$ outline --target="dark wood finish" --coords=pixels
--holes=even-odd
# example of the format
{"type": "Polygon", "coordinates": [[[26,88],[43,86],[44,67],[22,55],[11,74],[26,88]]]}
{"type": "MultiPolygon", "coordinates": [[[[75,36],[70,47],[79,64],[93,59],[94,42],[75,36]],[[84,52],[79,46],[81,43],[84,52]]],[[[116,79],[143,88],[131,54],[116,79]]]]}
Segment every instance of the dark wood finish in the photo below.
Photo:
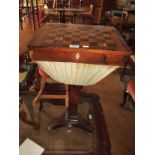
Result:
{"type": "Polygon", "coordinates": [[[105,11],[110,11],[116,9],[116,0],[104,0],[103,3],[103,11],[105,14],[105,11]]]}
{"type": "Polygon", "coordinates": [[[19,0],[19,6],[22,7],[23,5],[23,0],[19,0]]]}
{"type": "Polygon", "coordinates": [[[89,7],[89,5],[93,3],[93,0],[80,0],[82,1],[78,0],[70,0],[70,7],[89,7]]]}
{"type": "Polygon", "coordinates": [[[80,103],[80,87],[72,86],[69,87],[70,91],[69,95],[70,105],[68,109],[68,118],[71,119],[77,119],[78,113],[77,114],[78,110],[78,103],[80,103]]]}
{"type": "Polygon", "coordinates": [[[93,0],[81,0],[81,6],[84,7],[89,7],[91,3],[92,4],[93,4],[93,0]]]}
{"type": "Polygon", "coordinates": [[[36,0],[36,9],[37,13],[36,11],[37,15],[37,21],[38,19],[37,23],[38,21],[38,26],[40,29],[40,23],[39,14],[38,1],[39,0],[36,0]]]}
{"type": "Polygon", "coordinates": [[[70,7],[80,7],[81,6],[80,1],[81,0],[70,0],[70,7]]]}
{"type": "MultiPolygon", "coordinates": [[[[124,88],[123,97],[123,101],[124,102],[120,103],[121,108],[122,107],[126,106],[124,105],[129,101],[132,105],[134,109],[135,103],[135,101],[132,97],[130,93],[127,88],[125,90],[124,88]]],[[[128,83],[127,84],[128,86],[128,83]]],[[[133,110],[133,109],[132,108],[132,110],[133,110]]]]}
{"type": "Polygon", "coordinates": [[[92,17],[90,19],[92,24],[100,24],[101,19],[101,15],[103,7],[103,1],[105,0],[92,0],[90,4],[93,4],[93,8],[92,17]]]}
{"type": "Polygon", "coordinates": [[[40,20],[39,22],[41,23],[45,23],[49,20],[50,16],[51,15],[44,15],[40,20]]]}
{"type": "Polygon", "coordinates": [[[102,10],[103,10],[102,6],[100,7],[97,6],[97,8],[95,5],[93,13],[94,17],[93,20],[93,24],[100,24],[102,15],[102,10]]]}
{"type": "MultiPolygon", "coordinates": [[[[95,116],[96,127],[97,133],[97,137],[98,141],[96,150],[94,151],[83,152],[81,153],[74,151],[71,152],[67,151],[67,153],[66,153],[62,151],[61,154],[64,155],[95,155],[111,155],[111,147],[110,140],[109,138],[107,129],[106,124],[104,117],[103,111],[100,103],[99,102],[99,97],[95,94],[91,94],[81,93],[80,96],[82,97],[86,97],[90,99],[92,104],[95,116]]],[[[41,154],[44,155],[52,155],[54,154],[53,151],[47,150],[46,150],[41,154]]]]}
{"type": "Polygon", "coordinates": [[[23,29],[23,25],[22,14],[22,10],[23,9],[19,8],[19,24],[22,31],[23,29]]]}
{"type": "Polygon", "coordinates": [[[94,8],[93,4],[91,4],[87,7],[85,7],[87,11],[82,12],[78,13],[77,14],[77,18],[82,18],[83,20],[83,24],[85,24],[85,21],[88,20],[89,20],[90,24],[92,24],[93,16],[94,18],[93,13],[94,8]]]}
{"type": "Polygon", "coordinates": [[[122,80],[124,75],[127,75],[125,72],[128,66],[131,67],[132,74],[134,75],[135,73],[135,61],[130,57],[132,56],[128,57],[126,63],[124,65],[120,78],[120,80],[122,80]]]}
{"type": "Polygon", "coordinates": [[[102,7],[103,5],[104,0],[93,0],[94,5],[98,7],[102,7]]]}
{"type": "Polygon", "coordinates": [[[85,8],[75,7],[73,8],[57,8],[49,9],[49,13],[51,11],[56,11],[61,12],[59,11],[68,12],[81,12],[85,11],[85,8]]]}
{"type": "Polygon", "coordinates": [[[118,53],[113,53],[108,51],[104,51],[101,53],[100,51],[90,50],[89,51],[85,49],[80,49],[80,52],[79,51],[79,49],[59,49],[59,53],[57,48],[48,48],[43,50],[42,48],[38,48],[34,49],[34,59],[37,60],[54,61],[70,62],[85,63],[92,64],[90,63],[97,64],[115,65],[120,65],[120,66],[124,65],[124,63],[127,59],[128,58],[128,54],[126,54],[123,56],[120,54],[123,52],[118,51],[118,53]],[[81,54],[79,59],[76,58],[77,53],[81,54]],[[52,56],[51,54],[52,51],[52,56]]]}
{"type": "Polygon", "coordinates": [[[37,96],[33,99],[32,104],[34,107],[36,105],[42,94],[47,78],[47,75],[43,76],[42,77],[40,83],[40,89],[37,94],[37,96]]]}
{"type": "MultiPolygon", "coordinates": [[[[32,104],[34,107],[40,99],[56,99],[60,100],[61,99],[65,100],[65,102],[66,108],[68,105],[68,97],[69,99],[68,91],[68,87],[69,86],[65,85],[65,94],[58,94],[60,93],[54,94],[52,92],[52,96],[51,94],[43,94],[43,93],[45,86],[48,76],[49,75],[43,75],[45,76],[41,76],[40,84],[40,88],[38,92],[36,97],[33,99],[32,104]]],[[[56,84],[54,85],[56,89],[56,87],[57,85],[56,84]]],[[[40,109],[41,111],[41,108],[40,109]]]]}
{"type": "Polygon", "coordinates": [[[123,93],[123,101],[120,105],[120,106],[124,106],[128,98],[132,98],[131,97],[129,94],[129,93],[126,92],[126,88],[123,93]]]}
{"type": "Polygon", "coordinates": [[[94,130],[94,126],[93,125],[89,123],[89,121],[85,119],[79,114],[78,113],[78,105],[80,102],[80,91],[81,87],[79,86],[70,85],[69,88],[69,105],[66,117],[64,113],[61,117],[56,118],[52,121],[52,125],[50,127],[49,125],[49,130],[56,129],[60,127],[66,126],[70,127],[74,126],[75,127],[80,128],[86,131],[91,132],[94,130]]]}
{"type": "Polygon", "coordinates": [[[60,23],[65,23],[66,22],[65,17],[65,12],[72,12],[73,14],[73,24],[76,16],[76,13],[81,12],[83,12],[87,9],[83,8],[75,7],[77,8],[57,8],[49,9],[49,12],[59,12],[60,14],[60,23]]]}
{"type": "MultiPolygon", "coordinates": [[[[68,62],[78,62],[94,64],[119,65],[123,65],[127,58],[130,54],[130,50],[127,45],[116,30],[115,28],[106,26],[79,25],[71,24],[46,24],[37,32],[32,40],[28,45],[28,47],[34,50],[34,59],[37,60],[68,62]],[[71,44],[75,44],[74,40],[76,40],[76,44],[80,44],[80,48],[69,48],[71,44]],[[81,44],[85,41],[82,40],[85,40],[86,44],[91,45],[87,48],[83,48],[81,44]],[[112,48],[111,46],[112,43],[112,48]]],[[[78,103],[80,102],[79,97],[80,91],[79,93],[80,86],[70,86],[70,93],[68,113],[66,119],[63,114],[63,116],[54,121],[50,127],[50,129],[55,129],[59,127],[67,125],[71,126],[73,125],[81,128],[89,132],[92,132],[94,128],[88,121],[83,119],[77,112],[78,103]]]]}
{"type": "Polygon", "coordinates": [[[120,35],[115,28],[107,26],[80,25],[70,24],[47,24],[39,31],[37,32],[33,40],[28,44],[28,47],[34,50],[34,56],[35,60],[57,61],[68,62],[74,62],[93,63],[97,64],[118,65],[123,65],[126,60],[127,56],[128,56],[132,53],[131,52],[129,48],[123,39],[120,35]],[[80,48],[69,48],[69,45],[75,43],[71,43],[75,40],[76,40],[76,44],[80,45],[80,48]],[[83,39],[86,39],[86,44],[90,45],[89,48],[85,48],[81,47],[83,42],[83,39]],[[108,38],[99,35],[104,34],[111,38],[110,39],[106,39],[108,38]],[[80,56],[78,59],[75,54],[79,54],[80,56]],[[78,38],[73,34],[78,33],[78,38]],[[61,39],[59,40],[55,40],[57,37],[61,39]],[[112,49],[110,49],[111,44],[113,45],[112,49]],[[91,41],[90,37],[94,37],[91,41]],[[69,37],[67,36],[68,34],[69,32],[69,37]],[[93,43],[91,42],[93,39],[93,43]],[[103,45],[106,44],[105,46],[103,45]]]}
{"type": "Polygon", "coordinates": [[[34,7],[33,0],[31,0],[32,13],[33,21],[34,31],[36,29],[35,20],[35,12],[34,7]]]}
{"type": "Polygon", "coordinates": [[[28,0],[26,0],[27,13],[28,14],[29,24],[31,24],[30,13],[30,9],[28,4],[28,0]]]}

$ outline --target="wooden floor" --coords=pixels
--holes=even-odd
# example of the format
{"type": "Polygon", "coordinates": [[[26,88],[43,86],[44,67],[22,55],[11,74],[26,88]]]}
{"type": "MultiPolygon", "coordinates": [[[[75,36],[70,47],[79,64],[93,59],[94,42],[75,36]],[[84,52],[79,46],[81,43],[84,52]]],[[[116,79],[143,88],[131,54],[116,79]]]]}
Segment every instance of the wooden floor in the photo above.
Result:
{"type": "MultiPolygon", "coordinates": [[[[119,75],[115,71],[114,73],[98,83],[98,84],[92,86],[88,86],[83,89],[83,91],[88,92],[96,93],[100,98],[100,102],[103,109],[106,122],[110,138],[112,148],[111,149],[112,155],[134,155],[135,153],[135,144],[134,146],[135,138],[135,134],[134,136],[135,130],[135,115],[133,111],[129,110],[129,108],[125,109],[120,107],[120,102],[122,102],[123,98],[123,88],[121,83],[119,79],[119,75]]],[[[20,54],[21,54],[27,51],[26,43],[27,45],[27,43],[31,38],[34,31],[32,29],[28,30],[27,27],[29,25],[23,25],[25,26],[23,31],[20,30],[20,54]]]]}
{"type": "Polygon", "coordinates": [[[96,93],[100,98],[100,102],[103,109],[106,122],[108,130],[112,148],[111,149],[112,155],[133,155],[135,154],[134,150],[134,146],[135,138],[134,140],[135,134],[134,136],[135,128],[135,113],[129,108],[124,108],[120,107],[120,103],[122,102],[123,98],[123,89],[124,89],[119,79],[118,73],[114,72],[106,78],[101,81],[100,82],[93,86],[88,86],[83,89],[85,90],[83,91],[96,93]]]}

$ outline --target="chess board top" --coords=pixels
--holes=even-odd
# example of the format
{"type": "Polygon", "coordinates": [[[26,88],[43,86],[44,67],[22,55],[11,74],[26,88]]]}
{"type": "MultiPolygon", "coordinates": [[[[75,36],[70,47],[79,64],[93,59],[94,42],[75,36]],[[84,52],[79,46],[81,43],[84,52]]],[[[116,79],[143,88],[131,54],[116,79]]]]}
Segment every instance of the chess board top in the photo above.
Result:
{"type": "Polygon", "coordinates": [[[34,48],[49,48],[70,49],[74,50],[75,49],[83,49],[89,51],[89,50],[93,50],[102,52],[103,51],[120,52],[125,54],[126,53],[130,52],[130,50],[126,43],[121,36],[117,30],[113,27],[109,26],[89,25],[70,24],[54,23],[49,23],[51,24],[46,24],[40,29],[36,32],[32,40],[28,43],[28,47],[33,49],[34,48]]]}

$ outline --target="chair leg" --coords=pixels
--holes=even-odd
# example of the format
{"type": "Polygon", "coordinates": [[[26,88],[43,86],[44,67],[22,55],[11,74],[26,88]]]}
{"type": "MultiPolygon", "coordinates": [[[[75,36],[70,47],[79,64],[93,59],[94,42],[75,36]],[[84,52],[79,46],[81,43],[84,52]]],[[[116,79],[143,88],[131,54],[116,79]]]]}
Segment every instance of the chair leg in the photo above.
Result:
{"type": "Polygon", "coordinates": [[[123,68],[122,74],[120,76],[120,80],[121,82],[124,75],[124,73],[126,69],[127,63],[128,65],[128,59],[125,63],[124,67],[123,68]]]}
{"type": "Polygon", "coordinates": [[[40,107],[39,105],[39,110],[42,111],[44,102],[42,101],[40,101],[39,103],[40,107]]]}
{"type": "Polygon", "coordinates": [[[32,103],[33,106],[35,106],[40,98],[40,96],[41,96],[44,89],[44,87],[46,82],[47,76],[43,76],[41,80],[40,87],[40,89],[37,95],[34,99],[32,103]]]}
{"type": "Polygon", "coordinates": [[[65,105],[67,108],[69,105],[69,89],[68,85],[65,85],[66,94],[65,105]]]}
{"type": "Polygon", "coordinates": [[[135,104],[133,103],[135,103],[132,97],[129,95],[130,96],[129,101],[131,103],[132,109],[130,110],[134,111],[135,109],[135,105],[134,107],[135,104]]]}
{"type": "Polygon", "coordinates": [[[72,23],[75,24],[76,17],[76,13],[75,12],[72,18],[72,23]]]}
{"type": "Polygon", "coordinates": [[[20,24],[19,22],[19,24],[22,31],[23,31],[23,22],[21,17],[19,17],[20,24]]]}
{"type": "Polygon", "coordinates": [[[125,89],[124,91],[124,98],[123,103],[120,104],[120,106],[124,106],[129,97],[128,91],[127,93],[125,89]]]}
{"type": "Polygon", "coordinates": [[[85,22],[85,18],[83,18],[83,25],[85,22]]]}

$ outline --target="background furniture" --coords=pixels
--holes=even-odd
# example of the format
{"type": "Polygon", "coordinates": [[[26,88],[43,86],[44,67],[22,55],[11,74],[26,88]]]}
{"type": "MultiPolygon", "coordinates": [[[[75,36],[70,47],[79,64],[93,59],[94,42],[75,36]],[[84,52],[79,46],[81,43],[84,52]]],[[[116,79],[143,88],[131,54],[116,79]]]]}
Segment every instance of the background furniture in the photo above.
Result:
{"type": "Polygon", "coordinates": [[[127,16],[126,17],[123,21],[121,29],[121,32],[123,36],[134,53],[135,51],[135,10],[128,10],[123,12],[126,12],[127,16]]]}
{"type": "Polygon", "coordinates": [[[33,80],[34,78],[37,65],[35,64],[23,64],[19,66],[19,89],[20,93],[25,92],[23,91],[28,91],[33,82],[33,80]]]}
{"type": "Polygon", "coordinates": [[[19,0],[19,18],[21,30],[23,30],[22,19],[23,21],[22,17],[26,16],[27,18],[28,16],[29,24],[33,26],[33,30],[37,30],[35,29],[40,28],[40,21],[43,16],[43,11],[44,1],[42,0],[19,0]]]}
{"type": "Polygon", "coordinates": [[[85,10],[85,8],[55,8],[53,9],[49,9],[49,14],[53,15],[50,13],[55,12],[59,12],[60,16],[60,23],[65,23],[66,22],[66,18],[65,20],[66,16],[66,15],[72,17],[73,19],[73,24],[77,13],[82,12],[86,11],[85,10]]]}
{"type": "Polygon", "coordinates": [[[80,13],[78,13],[76,14],[76,18],[82,18],[83,20],[83,25],[85,22],[85,20],[90,20],[91,24],[93,20],[94,15],[93,17],[93,8],[94,8],[93,4],[90,4],[88,10],[89,11],[84,11],[80,13]]]}
{"type": "Polygon", "coordinates": [[[65,94],[63,95],[64,94],[50,95],[52,94],[48,95],[43,94],[43,93],[45,86],[45,84],[48,76],[39,66],[39,73],[41,76],[40,86],[40,90],[39,90],[37,95],[34,99],[32,103],[34,107],[37,103],[39,101],[37,100],[44,99],[61,99],[65,100],[65,104],[67,108],[68,107],[69,97],[68,87],[69,86],[65,85],[65,94]]]}
{"type": "Polygon", "coordinates": [[[93,24],[99,24],[101,23],[101,19],[104,17],[106,12],[109,11],[114,10],[116,7],[116,0],[93,0],[94,8],[94,13],[93,13],[94,15],[93,24]]]}
{"type": "Polygon", "coordinates": [[[128,80],[127,87],[124,91],[124,95],[123,104],[122,102],[121,106],[125,106],[125,105],[129,100],[133,105],[135,102],[135,81],[134,80],[130,80],[129,82],[128,80]]]}
{"type": "Polygon", "coordinates": [[[135,96],[135,55],[131,55],[128,60],[125,64],[123,68],[122,73],[120,77],[120,80],[123,82],[125,82],[125,86],[123,98],[123,103],[121,103],[121,106],[125,106],[128,101],[130,101],[131,105],[132,103],[132,108],[134,108],[135,96]],[[123,77],[126,77],[126,80],[124,80],[125,78],[123,77]]]}
{"type": "Polygon", "coordinates": [[[131,55],[128,59],[123,67],[123,68],[120,78],[121,82],[123,79],[124,75],[131,75],[129,76],[134,77],[135,73],[135,55],[131,55]],[[130,72],[127,72],[128,69],[130,69],[130,72]]]}

